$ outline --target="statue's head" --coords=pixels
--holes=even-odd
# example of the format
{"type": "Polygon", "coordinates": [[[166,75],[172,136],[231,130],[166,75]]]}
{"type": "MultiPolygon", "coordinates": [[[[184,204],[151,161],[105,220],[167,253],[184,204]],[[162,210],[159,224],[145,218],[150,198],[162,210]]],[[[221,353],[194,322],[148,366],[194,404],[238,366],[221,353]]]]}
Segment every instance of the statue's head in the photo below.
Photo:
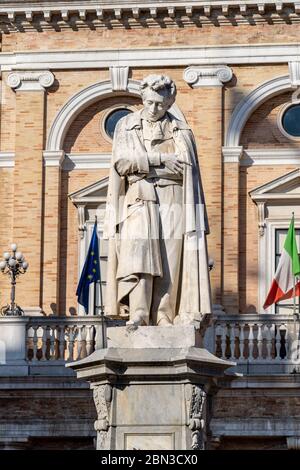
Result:
{"type": "Polygon", "coordinates": [[[175,101],[176,95],[176,86],[173,80],[171,80],[168,76],[151,74],[144,78],[141,84],[140,89],[144,107],[143,114],[149,121],[156,121],[163,117],[167,110],[172,106],[175,101]]]}

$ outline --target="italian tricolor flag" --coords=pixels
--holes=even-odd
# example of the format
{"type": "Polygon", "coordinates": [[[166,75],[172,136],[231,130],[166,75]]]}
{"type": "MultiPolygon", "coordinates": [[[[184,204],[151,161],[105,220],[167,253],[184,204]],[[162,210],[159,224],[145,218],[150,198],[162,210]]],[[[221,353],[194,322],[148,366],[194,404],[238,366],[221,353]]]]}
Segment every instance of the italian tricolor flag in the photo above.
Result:
{"type": "Polygon", "coordinates": [[[300,274],[300,265],[295,235],[294,220],[294,216],[293,215],[285,241],[284,246],[274,278],[270,289],[264,304],[263,306],[264,310],[274,303],[277,303],[278,301],[288,299],[295,296],[299,296],[300,292],[300,280],[294,278],[300,274]]]}

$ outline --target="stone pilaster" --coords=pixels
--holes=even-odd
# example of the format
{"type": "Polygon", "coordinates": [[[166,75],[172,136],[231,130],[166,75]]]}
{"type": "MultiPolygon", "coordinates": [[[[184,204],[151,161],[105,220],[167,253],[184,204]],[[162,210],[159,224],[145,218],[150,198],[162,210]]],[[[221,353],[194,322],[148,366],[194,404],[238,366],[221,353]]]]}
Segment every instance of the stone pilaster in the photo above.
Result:
{"type": "Polygon", "coordinates": [[[231,80],[232,76],[232,72],[230,68],[224,65],[218,66],[192,66],[187,68],[184,72],[184,79],[191,87],[195,89],[194,112],[194,120],[193,124],[198,150],[201,171],[209,221],[210,229],[210,234],[208,237],[208,248],[209,256],[214,259],[214,268],[211,272],[211,280],[213,303],[220,304],[222,300],[222,204],[223,193],[222,190],[223,183],[222,144],[222,125],[223,119],[222,92],[223,84],[231,80]]]}
{"type": "Polygon", "coordinates": [[[223,272],[222,305],[228,313],[239,313],[239,209],[239,183],[240,179],[239,170],[240,160],[242,155],[243,147],[237,147],[229,148],[223,147],[224,176],[223,191],[224,195],[223,202],[223,272]]]}
{"type": "Polygon", "coordinates": [[[23,307],[42,307],[43,278],[42,274],[43,252],[43,233],[44,205],[43,201],[44,191],[43,156],[43,150],[45,134],[45,90],[53,84],[55,78],[51,72],[43,70],[32,72],[22,71],[9,74],[6,82],[16,93],[16,129],[15,152],[14,181],[13,234],[13,241],[19,245],[29,262],[29,267],[28,271],[19,284],[17,294],[19,304],[23,307]]]}
{"type": "Polygon", "coordinates": [[[42,308],[45,313],[52,313],[59,314],[59,277],[60,273],[59,268],[60,264],[59,260],[60,246],[60,217],[61,189],[61,167],[64,157],[64,151],[44,151],[43,155],[44,159],[44,181],[45,187],[44,202],[44,241],[43,264],[43,297],[42,308]]]}

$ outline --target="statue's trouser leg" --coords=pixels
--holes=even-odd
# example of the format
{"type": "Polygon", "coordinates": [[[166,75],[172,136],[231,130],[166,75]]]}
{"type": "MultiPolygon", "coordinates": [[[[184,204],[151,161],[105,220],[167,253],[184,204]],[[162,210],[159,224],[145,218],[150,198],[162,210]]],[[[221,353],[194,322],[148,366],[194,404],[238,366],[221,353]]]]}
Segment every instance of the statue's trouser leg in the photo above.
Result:
{"type": "Polygon", "coordinates": [[[137,285],[129,295],[130,315],[130,320],[139,325],[149,325],[151,302],[152,298],[153,276],[146,274],[141,274],[140,279],[137,285]]]}
{"type": "Polygon", "coordinates": [[[182,245],[182,187],[178,184],[156,188],[159,202],[160,230],[160,249],[163,271],[163,277],[155,277],[153,284],[153,291],[151,313],[151,318],[154,325],[173,323],[176,312],[176,308],[181,261],[182,245]]]}

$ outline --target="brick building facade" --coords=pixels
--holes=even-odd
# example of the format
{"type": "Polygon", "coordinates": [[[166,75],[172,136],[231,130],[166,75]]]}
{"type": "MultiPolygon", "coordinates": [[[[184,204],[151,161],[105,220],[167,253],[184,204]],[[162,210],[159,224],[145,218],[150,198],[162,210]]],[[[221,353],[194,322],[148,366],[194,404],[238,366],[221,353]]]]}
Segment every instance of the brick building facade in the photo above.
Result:
{"type": "MultiPolygon", "coordinates": [[[[195,133],[211,232],[208,238],[209,255],[215,261],[211,276],[215,324],[208,332],[206,342],[210,350],[238,362],[237,369],[245,375],[219,390],[212,411],[210,446],[214,448],[251,448],[284,449],[298,447],[300,440],[299,377],[292,351],[298,325],[290,305],[279,305],[264,312],[262,305],[272,278],[292,212],[300,230],[300,132],[284,123],[287,112],[300,106],[300,72],[299,5],[295,2],[253,1],[145,2],[139,6],[133,2],[55,1],[4,1],[0,2],[1,51],[0,168],[0,250],[6,251],[12,241],[17,243],[29,261],[31,267],[18,284],[17,300],[25,311],[26,358],[23,364],[2,366],[0,381],[1,398],[0,439],[4,448],[88,448],[93,446],[95,410],[87,384],[77,382],[72,373],[64,371],[63,361],[88,353],[92,347],[96,321],[84,322],[75,294],[95,214],[100,218],[100,237],[112,142],[105,130],[108,116],[118,109],[134,110],[140,108],[139,81],[149,73],[166,73],[175,80],[178,92],[174,112],[187,121],[195,133]]],[[[4,275],[0,275],[0,305],[9,302],[9,284],[4,275]]],[[[101,247],[104,290],[106,250],[104,242],[101,247]]]]}

